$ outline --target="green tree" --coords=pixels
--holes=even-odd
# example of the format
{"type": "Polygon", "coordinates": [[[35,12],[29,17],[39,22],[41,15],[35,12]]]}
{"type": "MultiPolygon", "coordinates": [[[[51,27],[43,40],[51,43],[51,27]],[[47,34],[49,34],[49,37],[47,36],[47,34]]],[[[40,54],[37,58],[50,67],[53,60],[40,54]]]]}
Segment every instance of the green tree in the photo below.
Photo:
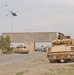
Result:
{"type": "Polygon", "coordinates": [[[4,47],[4,39],[2,35],[0,38],[0,49],[2,49],[3,51],[4,47]]]}
{"type": "Polygon", "coordinates": [[[3,52],[4,53],[8,53],[12,51],[12,48],[10,46],[11,41],[10,43],[10,38],[7,34],[5,37],[1,36],[0,39],[0,47],[3,52]]]}

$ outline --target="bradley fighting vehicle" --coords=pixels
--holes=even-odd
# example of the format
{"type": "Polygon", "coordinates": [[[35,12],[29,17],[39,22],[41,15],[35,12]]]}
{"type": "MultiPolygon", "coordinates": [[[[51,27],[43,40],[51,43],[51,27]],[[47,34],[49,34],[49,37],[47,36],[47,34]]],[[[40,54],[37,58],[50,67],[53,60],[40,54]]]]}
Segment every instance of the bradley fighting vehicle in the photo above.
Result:
{"type": "Polygon", "coordinates": [[[72,40],[70,36],[66,36],[62,33],[59,32],[57,40],[53,40],[52,42],[52,46],[48,49],[47,56],[49,60],[50,63],[57,62],[69,62],[73,60],[74,54],[74,45],[72,44],[72,40]]]}
{"type": "Polygon", "coordinates": [[[25,46],[20,45],[18,46],[14,48],[13,47],[13,52],[16,53],[27,54],[29,53],[29,49],[25,48],[27,47],[25,46]]]}

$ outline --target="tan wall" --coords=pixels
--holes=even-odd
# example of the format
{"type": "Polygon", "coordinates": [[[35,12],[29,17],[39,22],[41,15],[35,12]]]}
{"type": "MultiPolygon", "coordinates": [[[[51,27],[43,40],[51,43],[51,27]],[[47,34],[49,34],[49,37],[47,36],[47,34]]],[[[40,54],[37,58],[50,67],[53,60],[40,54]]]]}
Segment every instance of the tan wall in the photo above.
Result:
{"type": "Polygon", "coordinates": [[[29,49],[30,52],[34,52],[35,47],[35,43],[32,43],[28,42],[30,43],[25,43],[26,48],[29,49]]]}
{"type": "Polygon", "coordinates": [[[10,37],[11,42],[14,43],[18,43],[31,42],[51,42],[52,40],[56,40],[57,38],[57,32],[27,32],[23,33],[2,33],[2,36],[6,37],[4,36],[9,35],[10,37]]]}

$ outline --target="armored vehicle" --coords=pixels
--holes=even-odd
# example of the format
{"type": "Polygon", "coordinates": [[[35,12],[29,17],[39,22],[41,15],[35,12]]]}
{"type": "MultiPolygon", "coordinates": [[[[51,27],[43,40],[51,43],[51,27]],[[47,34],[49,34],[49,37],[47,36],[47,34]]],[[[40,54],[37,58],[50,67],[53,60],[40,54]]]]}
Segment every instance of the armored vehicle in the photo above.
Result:
{"type": "Polygon", "coordinates": [[[14,54],[15,53],[27,54],[29,53],[29,49],[28,49],[24,46],[21,45],[16,47],[13,49],[14,54]]]}
{"type": "Polygon", "coordinates": [[[50,63],[57,62],[69,62],[73,60],[74,54],[74,44],[73,46],[72,41],[70,37],[71,36],[65,36],[64,34],[60,33],[59,32],[58,39],[57,40],[53,40],[52,42],[52,46],[48,49],[47,56],[49,60],[50,63]]]}

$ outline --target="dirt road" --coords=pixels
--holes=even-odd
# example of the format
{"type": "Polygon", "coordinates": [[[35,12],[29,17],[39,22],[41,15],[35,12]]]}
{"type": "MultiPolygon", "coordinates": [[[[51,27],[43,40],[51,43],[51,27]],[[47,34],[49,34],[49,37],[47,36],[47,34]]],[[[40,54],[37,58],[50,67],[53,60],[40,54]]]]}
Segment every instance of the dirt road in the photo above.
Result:
{"type": "Polygon", "coordinates": [[[73,62],[71,63],[51,63],[53,64],[49,63],[49,62],[46,56],[46,53],[42,52],[38,53],[40,52],[34,52],[32,53],[27,54],[29,55],[25,54],[27,55],[23,54],[19,54],[7,55],[0,56],[0,75],[74,75],[74,63],[73,62]]]}
{"type": "Polygon", "coordinates": [[[44,54],[45,53],[35,52],[31,52],[28,54],[20,54],[16,53],[9,55],[4,55],[0,56],[0,64],[6,64],[4,63],[8,64],[14,62],[18,62],[19,60],[23,60],[24,59],[25,60],[29,58],[32,58],[40,56],[44,54]]]}

